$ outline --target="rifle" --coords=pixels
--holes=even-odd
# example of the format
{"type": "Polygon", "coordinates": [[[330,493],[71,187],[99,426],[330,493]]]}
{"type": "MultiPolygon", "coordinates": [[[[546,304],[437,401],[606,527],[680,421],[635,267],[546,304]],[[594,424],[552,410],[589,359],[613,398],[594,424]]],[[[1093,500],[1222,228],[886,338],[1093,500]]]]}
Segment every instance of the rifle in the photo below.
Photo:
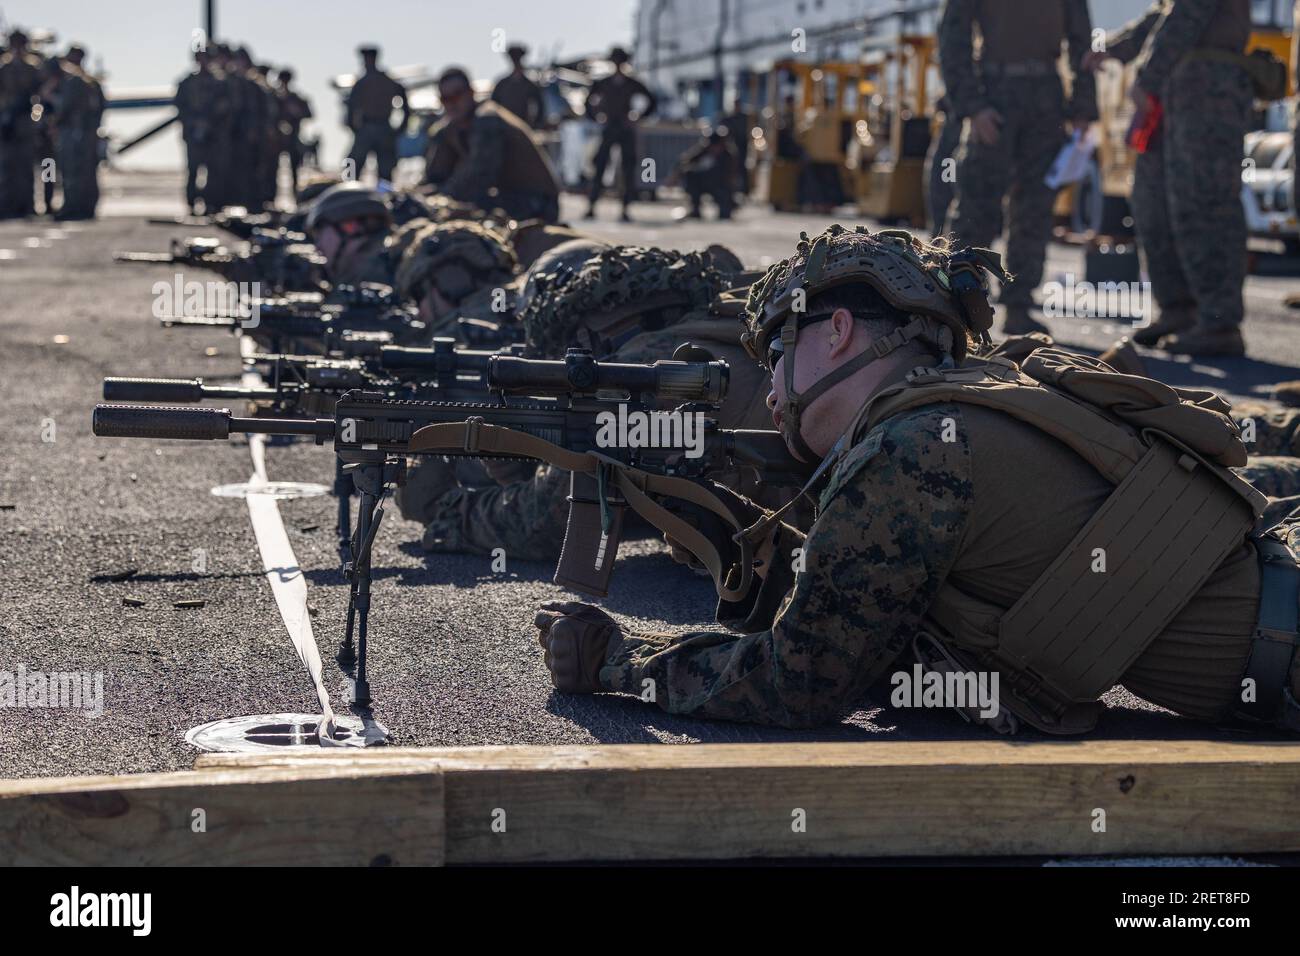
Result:
{"type": "Polygon", "coordinates": [[[372,354],[387,344],[414,344],[429,341],[429,327],[418,318],[414,308],[396,304],[385,298],[331,301],[318,305],[305,304],[292,300],[253,298],[242,304],[241,314],[219,313],[194,316],[162,316],[159,320],[163,327],[223,329],[236,334],[246,334],[268,351],[293,353],[338,351],[347,354],[372,354]]]}
{"type": "MultiPolygon", "coordinates": [[[[350,587],[347,623],[337,659],[346,667],[357,665],[352,701],[365,704],[371,699],[365,669],[371,589],[371,554],[387,491],[404,479],[407,456],[427,454],[481,458],[535,458],[571,471],[569,518],[555,582],[599,597],[607,594],[626,510],[629,506],[661,528],[668,511],[660,500],[676,497],[713,512],[730,536],[742,523],[698,482],[714,474],[746,467],[769,481],[786,484],[806,475],[807,467],[790,455],[778,431],[723,430],[703,412],[723,401],[729,373],[726,363],[662,361],[647,366],[597,362],[583,350],[570,350],[564,361],[537,361],[499,355],[488,359],[487,382],[498,393],[498,402],[456,403],[388,399],[379,394],[352,390],[339,397],[332,418],[294,419],[237,418],[228,409],[110,405],[95,407],[92,429],[97,436],[163,439],[222,440],[239,433],[309,436],[319,443],[329,440],[359,496],[358,516],[345,571],[350,587]],[[664,400],[684,402],[668,415],[697,416],[700,441],[694,450],[685,441],[643,444],[609,439],[610,426],[656,407],[664,400]],[[506,394],[533,395],[527,402],[507,403],[506,394]]],[[[740,540],[740,561],[723,569],[708,531],[673,530],[706,562],[723,594],[747,589],[752,571],[748,546],[740,540]]]]}
{"type": "Polygon", "coordinates": [[[299,232],[291,232],[285,227],[289,216],[278,212],[251,213],[246,207],[234,206],[225,208],[211,215],[163,218],[159,217],[147,219],[148,224],[204,228],[215,227],[243,240],[251,240],[257,232],[282,232],[298,243],[307,243],[309,238],[299,232]]]}
{"type": "MultiPolygon", "coordinates": [[[[192,404],[207,400],[242,400],[254,404],[249,413],[258,417],[291,417],[333,414],[338,397],[350,391],[381,392],[386,399],[420,399],[455,402],[472,402],[490,398],[485,379],[489,359],[497,353],[454,349],[454,340],[439,337],[432,348],[408,348],[387,346],[371,361],[276,354],[253,354],[247,358],[250,364],[266,366],[260,371],[268,384],[261,386],[233,385],[207,385],[202,378],[183,379],[108,377],[102,381],[102,397],[106,402],[192,404]]],[[[339,549],[346,562],[351,536],[351,484],[337,456],[332,491],[338,501],[337,532],[339,549]]]]}
{"type": "Polygon", "coordinates": [[[173,264],[211,270],[229,281],[243,283],[266,282],[274,292],[321,292],[326,286],[323,276],[325,258],[311,245],[294,239],[291,233],[255,233],[246,250],[234,249],[211,237],[191,237],[171,240],[169,251],[165,253],[119,252],[114,254],[114,261],[173,264]]]}

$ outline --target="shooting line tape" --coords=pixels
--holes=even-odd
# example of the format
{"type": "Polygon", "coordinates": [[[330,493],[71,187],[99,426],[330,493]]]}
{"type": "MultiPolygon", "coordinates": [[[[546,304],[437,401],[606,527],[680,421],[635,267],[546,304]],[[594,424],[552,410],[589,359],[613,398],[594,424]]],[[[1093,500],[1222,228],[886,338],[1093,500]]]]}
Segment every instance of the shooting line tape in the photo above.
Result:
{"type": "MultiPolygon", "coordinates": [[[[319,728],[321,746],[333,746],[336,720],[323,679],[323,667],[308,611],[306,582],[285,530],[276,499],[270,495],[250,494],[246,498],[252,525],[272,593],[295,650],[313,682],[322,713],[319,728]]],[[[266,436],[252,433],[248,438],[254,471],[249,480],[250,486],[265,484],[267,480],[265,453],[266,436]]],[[[246,357],[258,350],[255,344],[248,336],[240,336],[240,354],[246,357]]],[[[263,384],[256,372],[249,370],[242,376],[245,386],[258,386],[263,384]]]]}

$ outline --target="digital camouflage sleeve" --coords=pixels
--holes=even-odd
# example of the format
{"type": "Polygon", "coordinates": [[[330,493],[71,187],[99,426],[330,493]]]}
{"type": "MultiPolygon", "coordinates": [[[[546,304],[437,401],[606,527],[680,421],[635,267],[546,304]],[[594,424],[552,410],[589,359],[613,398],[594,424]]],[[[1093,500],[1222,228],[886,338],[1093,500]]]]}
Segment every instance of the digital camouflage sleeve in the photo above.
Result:
{"type": "Polygon", "coordinates": [[[946,0],[937,33],[938,50],[943,83],[956,117],[963,118],[975,115],[989,105],[975,67],[973,43],[976,0],[946,0]]]}
{"type": "Polygon", "coordinates": [[[1144,46],[1135,79],[1138,85],[1148,91],[1158,91],[1162,89],[1179,61],[1194,48],[1224,0],[1178,0],[1151,29],[1144,46]]]}
{"type": "Polygon", "coordinates": [[[719,606],[718,621],[745,633],[697,632],[679,636],[623,634],[612,640],[600,681],[609,690],[644,695],[651,681],[656,703],[673,713],[792,727],[810,726],[832,720],[886,673],[921,627],[923,616],[958,551],[970,510],[972,491],[970,449],[957,406],[935,405],[894,417],[871,431],[843,458],[822,495],[818,518],[805,540],[787,526],[778,534],[777,550],[767,577],[744,604],[719,606]],[[904,507],[878,508],[881,501],[906,502],[904,507]]]}

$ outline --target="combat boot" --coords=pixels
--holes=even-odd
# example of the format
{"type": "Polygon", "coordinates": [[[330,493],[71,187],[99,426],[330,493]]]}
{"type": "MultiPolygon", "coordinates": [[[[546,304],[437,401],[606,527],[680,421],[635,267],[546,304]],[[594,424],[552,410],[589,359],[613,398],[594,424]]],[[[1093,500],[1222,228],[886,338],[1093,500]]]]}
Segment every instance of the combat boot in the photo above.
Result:
{"type": "Polygon", "coordinates": [[[1161,310],[1159,318],[1148,326],[1135,331],[1132,338],[1135,343],[1147,347],[1156,347],[1162,337],[1190,330],[1196,323],[1196,314],[1193,306],[1172,306],[1161,310]]]}
{"type": "Polygon", "coordinates": [[[1124,374],[1147,377],[1146,367],[1136,348],[1129,338],[1125,337],[1102,353],[1098,358],[1117,372],[1124,374]]]}
{"type": "Polygon", "coordinates": [[[1050,331],[1045,325],[1032,318],[1029,307],[1016,305],[1007,305],[1003,326],[1003,334],[1007,336],[1027,334],[1033,332],[1049,333],[1050,331]]]}
{"type": "Polygon", "coordinates": [[[1209,328],[1198,324],[1188,331],[1168,336],[1161,340],[1160,347],[1171,353],[1207,357],[1237,357],[1245,355],[1245,344],[1240,329],[1235,327],[1209,328]]]}

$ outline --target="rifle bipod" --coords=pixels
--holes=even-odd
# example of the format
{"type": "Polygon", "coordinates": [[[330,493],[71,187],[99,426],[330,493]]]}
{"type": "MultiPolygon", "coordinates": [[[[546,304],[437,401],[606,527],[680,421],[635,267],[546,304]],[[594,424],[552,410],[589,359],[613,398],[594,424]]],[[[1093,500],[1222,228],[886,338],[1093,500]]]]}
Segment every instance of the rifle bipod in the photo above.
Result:
{"type": "Polygon", "coordinates": [[[404,459],[389,458],[381,462],[364,462],[347,464],[343,470],[350,476],[358,498],[357,520],[350,548],[350,559],[345,565],[345,574],[350,586],[350,592],[345,637],[340,646],[337,658],[341,666],[348,667],[355,662],[356,670],[350,702],[357,705],[368,705],[371,701],[366,669],[368,615],[370,606],[372,547],[383,516],[382,504],[387,488],[401,481],[406,467],[404,459]]]}
{"type": "Polygon", "coordinates": [[[351,519],[351,498],[353,491],[352,479],[341,460],[335,457],[335,473],[333,492],[337,502],[337,545],[341,563],[346,567],[351,561],[352,554],[351,541],[352,534],[351,519]]]}

